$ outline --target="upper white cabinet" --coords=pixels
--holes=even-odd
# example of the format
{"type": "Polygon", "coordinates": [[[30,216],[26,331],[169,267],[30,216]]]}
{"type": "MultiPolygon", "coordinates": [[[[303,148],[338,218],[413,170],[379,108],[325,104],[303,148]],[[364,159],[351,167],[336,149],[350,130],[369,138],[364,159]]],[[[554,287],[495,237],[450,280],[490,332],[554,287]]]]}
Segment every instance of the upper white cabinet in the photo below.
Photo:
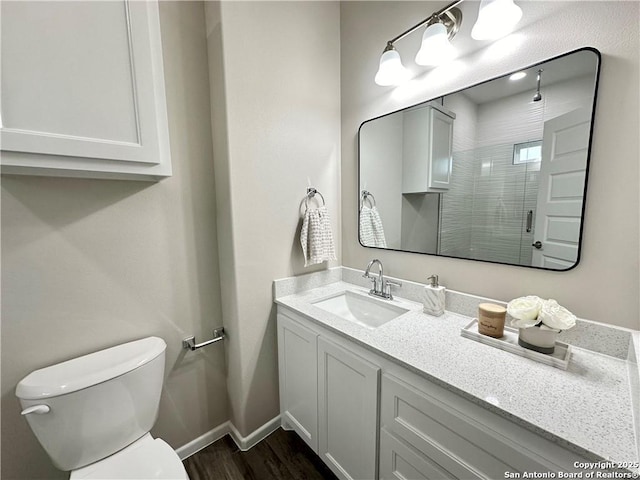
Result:
{"type": "Polygon", "coordinates": [[[406,111],[403,117],[403,146],[402,193],[418,193],[441,192],[448,190],[450,185],[452,162],[453,122],[456,115],[429,105],[406,111]]]}
{"type": "Polygon", "coordinates": [[[0,7],[2,87],[1,96],[1,124],[2,172],[7,173],[105,178],[158,179],[171,175],[171,165],[158,5],[155,1],[63,2],[2,2],[0,7]]]}

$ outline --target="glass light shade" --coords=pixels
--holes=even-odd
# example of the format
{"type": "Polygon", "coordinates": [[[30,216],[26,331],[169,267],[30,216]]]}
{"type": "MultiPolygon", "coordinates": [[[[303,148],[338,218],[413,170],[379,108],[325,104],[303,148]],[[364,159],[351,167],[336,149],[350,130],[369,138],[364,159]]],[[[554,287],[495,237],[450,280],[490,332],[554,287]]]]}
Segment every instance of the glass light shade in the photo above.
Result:
{"type": "Polygon", "coordinates": [[[399,53],[394,49],[384,51],[381,57],[378,71],[375,77],[375,83],[381,86],[386,86],[397,85],[408,79],[409,73],[403,65],[399,53]]]}
{"type": "Polygon", "coordinates": [[[415,62],[420,65],[427,66],[437,66],[455,58],[456,54],[455,48],[449,42],[447,30],[444,24],[440,23],[435,23],[427,27],[423,35],[421,47],[415,58],[415,62]]]}
{"type": "Polygon", "coordinates": [[[478,18],[472,30],[471,37],[477,40],[491,40],[500,38],[511,32],[522,16],[522,12],[521,8],[514,4],[513,0],[481,0],[479,10],[478,18]]]}

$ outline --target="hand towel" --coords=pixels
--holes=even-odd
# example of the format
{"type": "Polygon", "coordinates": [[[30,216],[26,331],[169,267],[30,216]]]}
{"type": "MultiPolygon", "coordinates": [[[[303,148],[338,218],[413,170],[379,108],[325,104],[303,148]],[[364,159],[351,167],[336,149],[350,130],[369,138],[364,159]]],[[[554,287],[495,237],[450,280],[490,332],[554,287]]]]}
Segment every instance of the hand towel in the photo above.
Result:
{"type": "Polygon", "coordinates": [[[305,260],[305,267],[315,264],[330,260],[336,260],[335,250],[328,211],[325,206],[313,209],[307,208],[304,215],[300,239],[305,260]]]}
{"type": "Polygon", "coordinates": [[[360,212],[360,233],[361,243],[365,246],[387,248],[387,245],[382,222],[376,206],[370,207],[363,205],[360,212]]]}

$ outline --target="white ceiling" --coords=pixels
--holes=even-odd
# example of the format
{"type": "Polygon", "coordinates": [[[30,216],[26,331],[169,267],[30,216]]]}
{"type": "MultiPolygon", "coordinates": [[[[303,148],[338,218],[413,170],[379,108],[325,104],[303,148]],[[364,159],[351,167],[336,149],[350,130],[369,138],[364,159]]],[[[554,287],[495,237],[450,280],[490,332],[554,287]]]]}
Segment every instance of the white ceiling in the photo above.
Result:
{"type": "Polygon", "coordinates": [[[530,91],[532,95],[536,92],[537,74],[538,69],[542,68],[541,83],[542,92],[545,86],[590,74],[595,76],[597,57],[592,51],[582,51],[521,70],[528,74],[522,79],[514,81],[509,79],[510,73],[498,78],[464,90],[464,95],[476,104],[482,104],[523,92],[530,91]]]}

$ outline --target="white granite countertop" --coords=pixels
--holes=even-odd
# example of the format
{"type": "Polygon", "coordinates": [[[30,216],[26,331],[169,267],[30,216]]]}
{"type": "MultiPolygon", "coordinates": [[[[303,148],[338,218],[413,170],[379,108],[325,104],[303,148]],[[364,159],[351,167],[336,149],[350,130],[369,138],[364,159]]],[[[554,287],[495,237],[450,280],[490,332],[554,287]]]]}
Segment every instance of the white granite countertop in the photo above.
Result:
{"type": "Polygon", "coordinates": [[[618,462],[635,462],[639,460],[636,445],[629,373],[626,361],[573,346],[569,367],[565,371],[462,337],[459,331],[471,321],[470,317],[448,312],[438,318],[422,313],[422,304],[398,298],[391,302],[411,310],[374,330],[341,318],[312,304],[318,300],[346,290],[367,294],[367,289],[341,281],[301,292],[276,298],[277,303],[291,309],[312,321],[350,340],[462,395],[534,431],[584,454],[618,462]]]}

